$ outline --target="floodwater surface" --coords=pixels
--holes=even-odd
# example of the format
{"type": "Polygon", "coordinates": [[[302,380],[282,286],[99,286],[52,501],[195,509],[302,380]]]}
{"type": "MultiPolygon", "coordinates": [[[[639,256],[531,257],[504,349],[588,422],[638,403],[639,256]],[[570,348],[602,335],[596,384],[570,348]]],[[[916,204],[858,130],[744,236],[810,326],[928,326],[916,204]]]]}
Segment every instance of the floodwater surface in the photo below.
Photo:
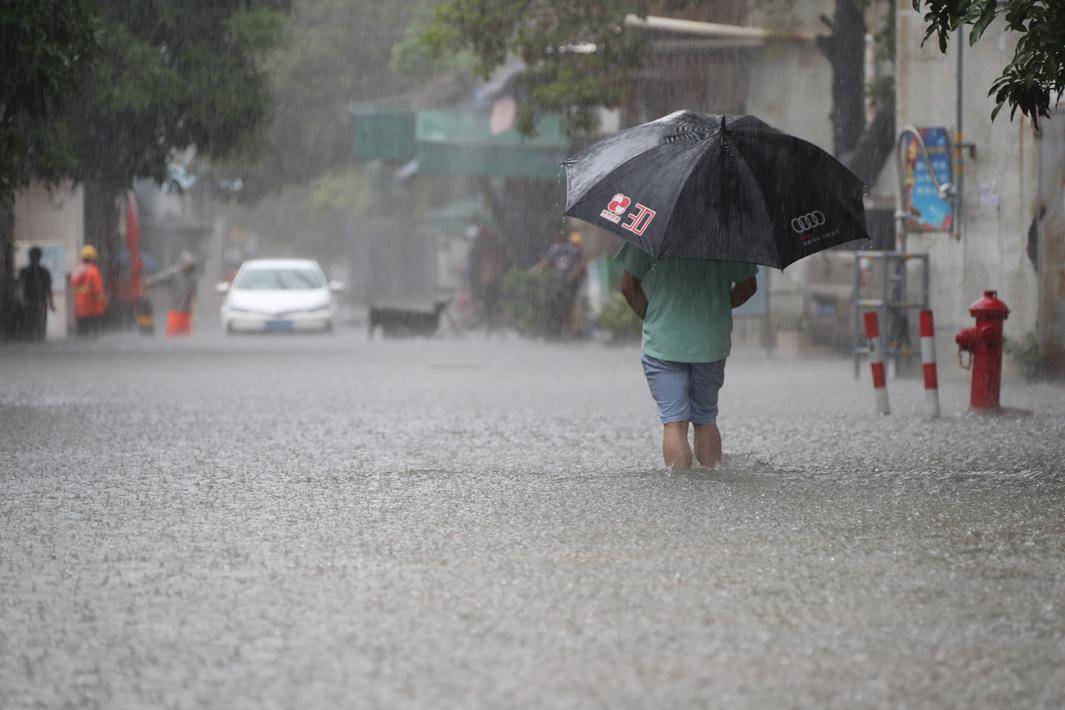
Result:
{"type": "Polygon", "coordinates": [[[1003,401],[1032,413],[992,419],[965,414],[966,384],[943,363],[943,419],[925,421],[919,381],[890,381],[893,416],[877,417],[868,381],[854,381],[848,361],[783,361],[741,349],[729,360],[721,402],[726,461],[718,470],[667,474],[660,466],[659,429],[635,349],[509,340],[367,341],[357,337],[224,339],[204,334],[180,344],[120,337],[46,347],[0,349],[0,706],[137,708],[744,707],[1060,708],[1065,701],[1065,389],[1007,382],[1003,401]]]}

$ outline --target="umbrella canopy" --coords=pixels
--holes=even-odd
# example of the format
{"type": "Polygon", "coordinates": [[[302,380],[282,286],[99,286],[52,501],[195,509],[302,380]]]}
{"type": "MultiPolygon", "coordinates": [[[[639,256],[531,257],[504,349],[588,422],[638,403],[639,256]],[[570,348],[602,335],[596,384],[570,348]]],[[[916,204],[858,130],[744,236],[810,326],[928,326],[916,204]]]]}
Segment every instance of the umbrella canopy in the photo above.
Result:
{"type": "Polygon", "coordinates": [[[864,217],[863,182],[825,151],[812,144],[772,128],[755,117],[715,115],[682,111],[614,134],[564,162],[567,178],[567,214],[613,232],[658,259],[714,259],[756,263],[781,268],[824,248],[868,237],[864,217]]]}

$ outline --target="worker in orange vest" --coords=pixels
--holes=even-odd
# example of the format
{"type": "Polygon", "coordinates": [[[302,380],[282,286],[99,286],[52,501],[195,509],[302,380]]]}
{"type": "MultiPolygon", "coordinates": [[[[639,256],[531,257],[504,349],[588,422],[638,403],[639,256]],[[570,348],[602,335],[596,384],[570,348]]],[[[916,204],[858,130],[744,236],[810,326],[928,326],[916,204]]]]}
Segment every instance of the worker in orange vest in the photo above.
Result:
{"type": "Polygon", "coordinates": [[[90,245],[85,245],[80,252],[81,262],[71,275],[71,286],[73,293],[76,321],[76,334],[84,336],[94,335],[101,330],[102,322],[108,301],[99,269],[95,263],[98,257],[96,249],[90,245]]]}

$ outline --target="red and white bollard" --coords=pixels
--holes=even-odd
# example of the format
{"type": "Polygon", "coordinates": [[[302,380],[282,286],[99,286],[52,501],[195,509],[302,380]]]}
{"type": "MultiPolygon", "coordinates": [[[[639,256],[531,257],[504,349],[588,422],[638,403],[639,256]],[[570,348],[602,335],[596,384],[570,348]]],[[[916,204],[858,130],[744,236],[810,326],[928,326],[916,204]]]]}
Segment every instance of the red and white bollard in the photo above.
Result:
{"type": "Polygon", "coordinates": [[[933,315],[931,310],[921,310],[920,315],[920,332],[921,352],[924,380],[925,398],[928,417],[936,418],[940,417],[940,406],[936,365],[934,331],[933,315]]]}
{"type": "Polygon", "coordinates": [[[886,373],[879,341],[878,317],[876,312],[867,312],[864,316],[865,328],[869,346],[869,359],[878,413],[886,415],[891,413],[886,385],[886,373]]]}

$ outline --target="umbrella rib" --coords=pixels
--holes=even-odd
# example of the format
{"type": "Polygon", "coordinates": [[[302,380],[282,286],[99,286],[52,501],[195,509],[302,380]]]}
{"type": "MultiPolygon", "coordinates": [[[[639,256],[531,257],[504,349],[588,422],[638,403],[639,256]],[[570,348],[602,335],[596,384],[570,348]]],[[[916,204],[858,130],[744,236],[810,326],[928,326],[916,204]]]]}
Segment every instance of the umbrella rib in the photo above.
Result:
{"type": "MultiPolygon", "coordinates": [[[[740,150],[739,147],[734,145],[735,155],[738,165],[747,172],[749,177],[757,188],[758,197],[764,214],[771,215],[766,199],[763,186],[756,173],[750,166],[740,150]]],[[[781,256],[779,246],[775,238],[769,241],[776,256],[776,263],[781,263],[781,256]]],[[[775,231],[776,226],[775,221],[771,221],[771,226],[775,231]]]]}
{"type": "MultiPolygon", "coordinates": [[[[730,141],[726,145],[727,137],[721,132],[714,135],[721,139],[721,150],[725,153],[753,177],[754,173],[747,164],[745,159],[741,160],[743,156],[735,145],[730,141]]],[[[691,169],[685,179],[685,183],[698,168],[711,159],[717,157],[712,151],[708,150],[699,160],[693,162],[691,169]]],[[[763,208],[767,208],[764,192],[761,184],[755,177],[753,181],[758,190],[758,197],[763,208]]],[[[673,204],[669,221],[666,226],[667,234],[676,214],[675,206],[684,190],[679,190],[673,204]]],[[[773,249],[779,263],[780,257],[779,249],[773,239],[773,249]]],[[[708,259],[712,260],[720,260],[737,261],[745,263],[762,263],[760,262],[746,262],[736,259],[708,259]]]]}
{"type": "Polygon", "coordinates": [[[650,153],[659,149],[672,147],[672,144],[661,143],[628,158],[615,166],[601,176],[592,181],[580,196],[571,204],[567,205],[566,212],[583,204],[589,193],[605,181],[611,176],[634,161],[644,158],[650,153]]]}
{"type": "MultiPolygon", "coordinates": [[[[563,161],[562,166],[566,172],[567,186],[567,203],[566,210],[572,209],[580,204],[595,187],[610,175],[629,163],[664,145],[663,143],[658,143],[635,153],[616,165],[605,173],[593,180],[589,180],[587,186],[580,195],[572,204],[568,204],[570,196],[568,188],[569,182],[569,168],[587,157],[591,147],[563,161]]],[[[637,131],[641,131],[648,126],[640,125],[617,133],[605,140],[612,144],[623,142],[622,137],[633,135],[637,131]]]]}
{"type": "MultiPolygon", "coordinates": [[[[686,173],[681,182],[682,188],[677,190],[672,203],[669,206],[669,218],[662,233],[668,235],[677,213],[676,206],[684,192],[684,187],[691,178],[693,173],[702,165],[704,161],[709,159],[712,151],[708,150],[700,158],[691,162],[686,173]]],[[[719,135],[715,133],[698,143],[703,143],[719,135]]],[[[693,143],[693,148],[699,148],[698,144],[693,143]]],[[[659,261],[658,257],[652,254],[652,257],[659,261]]],[[[645,249],[649,254],[650,250],[645,249]]]]}
{"type": "MultiPolygon", "coordinates": [[[[807,174],[822,188],[822,192],[827,195],[834,201],[844,208],[844,213],[850,215],[850,210],[837,190],[827,184],[819,171],[811,171],[807,174]]],[[[841,171],[850,172],[837,158],[819,148],[815,145],[796,136],[784,134],[778,137],[785,141],[798,144],[809,150],[815,151],[822,156],[826,156],[836,162],[841,171]]],[[[861,184],[863,193],[865,192],[866,184],[855,176],[856,180],[861,184]]],[[[855,237],[854,240],[870,238],[866,232],[865,236],[855,237]]]]}

